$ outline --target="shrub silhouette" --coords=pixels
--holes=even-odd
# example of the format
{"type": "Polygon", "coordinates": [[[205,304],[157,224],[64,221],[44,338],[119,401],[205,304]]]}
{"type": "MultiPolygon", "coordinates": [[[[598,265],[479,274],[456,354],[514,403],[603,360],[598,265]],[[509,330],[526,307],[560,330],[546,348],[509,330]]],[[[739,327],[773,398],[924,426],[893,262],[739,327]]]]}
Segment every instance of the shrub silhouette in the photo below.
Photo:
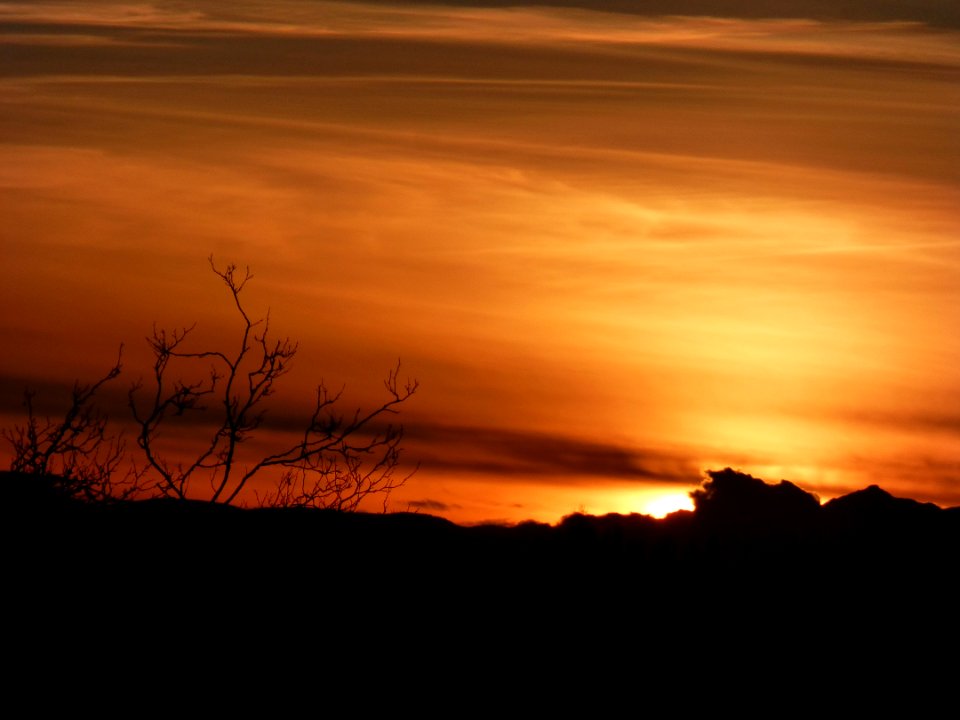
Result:
{"type": "Polygon", "coordinates": [[[252,458],[247,449],[265,419],[267,399],[274,393],[276,382],[287,373],[299,347],[289,339],[270,339],[269,315],[254,320],[244,306],[240,296],[252,276],[248,268],[241,274],[233,263],[219,270],[210,256],[210,267],[225,285],[240,320],[240,343],[235,351],[190,348],[195,326],[169,331],[155,327],[147,339],[153,354],[152,378],[132,384],[127,401],[136,427],[136,443],[145,457],[139,469],[134,463],[120,482],[116,480],[117,471],[127,455],[122,435],[107,432],[107,417],[93,405],[96,391],[121,373],[120,360],[100,379],[91,385],[75,385],[71,406],[62,420],[39,419],[34,412],[31,392],[26,394],[27,423],[2,432],[13,448],[12,471],[39,476],[58,476],[66,494],[85,500],[104,500],[136,492],[229,505],[235,503],[253,476],[272,467],[280,474],[272,491],[257,496],[261,505],[315,507],[354,510],[367,498],[381,495],[385,509],[390,492],[404,484],[410,475],[399,474],[402,427],[385,421],[419,389],[417,380],[399,381],[399,362],[383,381],[388,398],[372,410],[343,415],[337,409],[342,392],[330,393],[320,381],[312,414],[305,420],[297,440],[252,458]],[[191,437],[205,433],[199,450],[183,459],[187,451],[182,441],[173,449],[160,442],[175,429],[182,430],[188,423],[191,437]]]}
{"type": "Polygon", "coordinates": [[[121,346],[116,362],[103,376],[91,383],[74,382],[69,407],[61,418],[41,417],[34,408],[35,392],[28,390],[23,395],[27,418],[25,424],[3,429],[0,433],[12,446],[13,454],[10,469],[13,473],[40,478],[48,491],[65,498],[89,501],[103,501],[125,498],[143,488],[142,475],[132,464],[124,474],[119,472],[125,458],[126,446],[121,434],[108,431],[108,417],[94,405],[95,396],[102,386],[118,377],[122,368],[121,362],[123,347],[121,346]]]}
{"type": "Polygon", "coordinates": [[[196,480],[198,473],[207,477],[210,489],[207,500],[231,505],[253,476],[268,468],[281,468],[282,474],[274,491],[260,498],[262,504],[282,506],[307,506],[353,510],[367,497],[381,493],[385,499],[410,476],[398,476],[402,426],[379,424],[384,417],[398,413],[397,407],[415,393],[419,383],[410,380],[401,386],[398,379],[399,363],[383,382],[389,399],[369,412],[356,411],[348,418],[335,411],[342,391],[331,395],[322,381],[317,388],[315,406],[298,440],[246,464],[239,451],[261,425],[265,414],[264,401],[273,393],[276,382],[288,372],[298,346],[289,339],[269,339],[269,315],[253,321],[241,302],[241,293],[252,276],[248,267],[241,277],[234,263],[220,271],[210,256],[210,267],[225,285],[242,323],[239,349],[232,354],[219,350],[188,350],[185,345],[194,327],[169,332],[155,327],[149,341],[154,357],[152,387],[145,402],[139,398],[145,384],[138,382],[130,389],[129,404],[138,428],[137,443],[144,452],[149,467],[159,475],[158,487],[162,494],[183,499],[201,495],[196,480]],[[217,416],[209,440],[191,462],[171,461],[159,448],[158,438],[175,417],[196,414],[217,416]],[[173,365],[208,364],[207,376],[192,380],[173,378],[173,365]]]}

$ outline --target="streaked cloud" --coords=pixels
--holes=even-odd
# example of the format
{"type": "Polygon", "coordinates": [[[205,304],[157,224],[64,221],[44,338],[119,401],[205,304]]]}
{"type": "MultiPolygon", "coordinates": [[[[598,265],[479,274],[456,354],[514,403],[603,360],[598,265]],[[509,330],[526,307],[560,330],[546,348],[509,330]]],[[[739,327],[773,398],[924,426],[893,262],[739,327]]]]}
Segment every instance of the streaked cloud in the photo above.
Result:
{"type": "Polygon", "coordinates": [[[700,472],[688,457],[609,443],[590,441],[575,437],[495,428],[435,426],[419,424],[406,434],[415,445],[423,444],[435,453],[423,460],[433,468],[495,474],[507,481],[514,476],[544,476],[555,482],[563,482],[565,478],[606,477],[644,482],[656,481],[686,483],[697,482],[700,472]]]}
{"type": "MultiPolygon", "coordinates": [[[[704,466],[734,464],[755,474],[844,488],[876,473],[935,497],[954,497],[955,423],[960,236],[958,40],[957,31],[858,11],[838,22],[819,12],[787,18],[646,16],[555,7],[499,8],[326,3],[148,4],[150,3],[0,3],[0,209],[4,258],[17,271],[0,289],[0,340],[11,350],[0,362],[0,376],[42,382],[95,376],[121,339],[127,341],[131,373],[145,365],[141,338],[155,321],[167,327],[198,323],[198,343],[229,343],[234,327],[220,288],[208,277],[207,254],[253,266],[250,309],[270,313],[277,332],[301,340],[301,353],[273,415],[276,430],[300,417],[318,377],[346,382],[356,405],[375,402],[382,374],[398,358],[423,383],[407,423],[424,464],[410,498],[445,504],[465,516],[504,517],[515,504],[545,519],[547,487],[568,512],[590,499],[696,480],[704,466]],[[508,488],[481,509],[459,491],[505,480],[508,488]]],[[[20,393],[0,405],[15,410],[20,393]]]]}

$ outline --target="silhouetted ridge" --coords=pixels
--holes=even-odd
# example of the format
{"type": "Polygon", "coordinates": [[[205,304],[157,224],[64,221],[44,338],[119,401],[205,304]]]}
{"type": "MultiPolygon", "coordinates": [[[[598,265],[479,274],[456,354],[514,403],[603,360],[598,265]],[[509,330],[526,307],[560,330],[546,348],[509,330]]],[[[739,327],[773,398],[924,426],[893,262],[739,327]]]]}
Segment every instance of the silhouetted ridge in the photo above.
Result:
{"type": "Polygon", "coordinates": [[[10,539],[31,550],[20,559],[27,574],[41,567],[46,577],[98,578],[109,584],[120,578],[139,577],[141,584],[169,583],[173,589],[185,583],[208,589],[248,582],[258,587],[285,586],[288,591],[311,592],[319,586],[341,590],[376,582],[388,596],[397,587],[430,587],[448,594],[458,585],[502,597],[522,591],[596,594],[618,598],[679,596],[723,589],[743,597],[753,592],[813,593],[841,588],[860,593],[887,592],[945,582],[960,553],[960,513],[893,496],[874,485],[821,506],[815,496],[784,480],[774,485],[728,468],[708,473],[702,488],[692,493],[696,510],[676,512],[661,521],[641,514],[569,515],[555,526],[531,522],[513,526],[462,527],[439,517],[416,513],[372,514],[298,508],[237,509],[204,502],[157,500],[102,504],[69,500],[56,491],[56,479],[0,473],[2,517],[10,539]]]}
{"type": "Polygon", "coordinates": [[[789,481],[781,480],[779,484],[772,485],[752,476],[727,468],[720,471],[707,471],[708,478],[699,489],[691,493],[698,519],[709,523],[743,527],[777,527],[802,525],[813,520],[820,509],[819,499],[814,495],[804,491],[789,481]]]}
{"type": "Polygon", "coordinates": [[[824,506],[824,510],[832,516],[860,522],[883,522],[933,517],[942,511],[939,507],[931,503],[922,503],[915,500],[895,497],[875,484],[869,487],[829,501],[824,506]]]}
{"type": "Polygon", "coordinates": [[[925,573],[940,573],[956,564],[960,550],[960,514],[943,510],[936,505],[893,496],[876,485],[830,501],[823,508],[824,522],[837,558],[858,569],[873,568],[892,577],[916,576],[925,573]]]}
{"type": "Polygon", "coordinates": [[[708,472],[701,488],[691,493],[695,506],[694,519],[684,538],[684,546],[689,563],[699,575],[714,577],[717,582],[735,582],[740,586],[752,585],[760,578],[791,583],[810,574],[819,562],[820,554],[817,521],[821,507],[817,498],[787,481],[772,485],[750,475],[726,468],[708,472]]]}

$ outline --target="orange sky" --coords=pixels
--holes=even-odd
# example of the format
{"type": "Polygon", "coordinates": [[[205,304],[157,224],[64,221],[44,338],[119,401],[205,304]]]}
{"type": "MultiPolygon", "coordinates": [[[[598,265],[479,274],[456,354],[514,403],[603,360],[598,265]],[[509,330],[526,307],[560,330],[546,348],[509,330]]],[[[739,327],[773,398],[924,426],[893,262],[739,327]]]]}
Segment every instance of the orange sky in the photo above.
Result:
{"type": "Polygon", "coordinates": [[[647,16],[556,7],[502,8],[265,1],[236,3],[0,2],[0,240],[7,279],[0,287],[0,410],[11,420],[26,384],[49,390],[104,372],[125,340],[127,383],[150,369],[143,339],[152,326],[197,325],[198,338],[234,338],[236,319],[205,258],[249,264],[256,276],[245,296],[254,314],[270,308],[273,328],[300,341],[300,352],[270,411],[275,433],[309,411],[311,388],[320,377],[347,386],[347,403],[366,407],[380,399],[381,380],[397,358],[422,387],[404,408],[407,458],[422,468],[393,499],[393,508],[416,507],[460,521],[554,519],[571,512],[648,511],[650,502],[685,496],[706,469],[730,465],[770,480],[788,478],[826,498],[876,482],[892,492],[948,505],[960,503],[960,33],[948,4],[928,3],[928,17],[872,16],[868,2],[837,19],[815,13],[777,18],[736,16],[737,2],[721,3],[728,17],[647,16]]]}

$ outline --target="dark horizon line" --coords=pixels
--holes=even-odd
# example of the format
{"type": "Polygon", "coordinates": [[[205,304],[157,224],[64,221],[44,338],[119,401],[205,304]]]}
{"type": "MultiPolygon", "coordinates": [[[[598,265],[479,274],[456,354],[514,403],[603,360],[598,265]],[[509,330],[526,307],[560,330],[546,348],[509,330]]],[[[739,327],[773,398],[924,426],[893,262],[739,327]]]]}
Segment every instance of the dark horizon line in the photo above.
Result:
{"type": "Polygon", "coordinates": [[[694,510],[679,509],[659,518],[640,512],[612,512],[596,515],[584,512],[568,513],[552,524],[531,519],[516,521],[487,521],[460,523],[420,509],[428,509],[440,513],[452,507],[441,502],[427,499],[407,502],[417,510],[373,512],[360,510],[348,511],[315,507],[281,507],[236,505],[200,499],[183,499],[161,496],[123,499],[105,503],[88,501],[62,495],[56,487],[57,475],[41,475],[0,469],[0,497],[4,498],[3,505],[23,505],[26,510],[49,508],[71,512],[85,509],[166,507],[183,509],[192,512],[213,512],[244,513],[290,511],[290,514],[312,511],[363,516],[415,516],[430,518],[462,528],[543,526],[559,527],[577,518],[589,520],[636,519],[665,524],[687,517],[717,514],[717,507],[722,508],[722,514],[755,520],[786,514],[794,516],[822,511],[829,513],[841,508],[855,512],[920,512],[960,516],[960,506],[940,506],[935,503],[894,495],[875,483],[823,502],[818,496],[786,480],[773,484],[727,467],[719,471],[708,471],[701,487],[689,493],[695,504],[694,510]]]}

